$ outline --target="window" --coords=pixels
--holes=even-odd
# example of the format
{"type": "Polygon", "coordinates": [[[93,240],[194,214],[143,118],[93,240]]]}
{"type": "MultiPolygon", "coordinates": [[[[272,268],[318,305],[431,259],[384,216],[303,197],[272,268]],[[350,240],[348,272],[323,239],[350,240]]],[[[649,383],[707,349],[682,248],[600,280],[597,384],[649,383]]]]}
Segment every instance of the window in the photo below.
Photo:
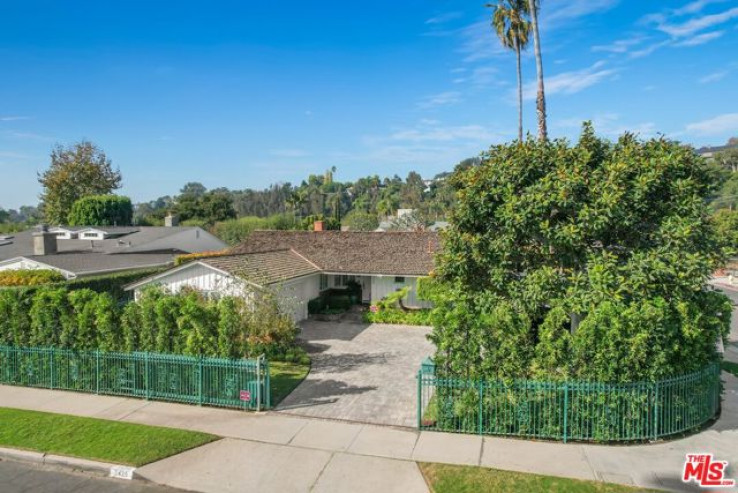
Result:
{"type": "Polygon", "coordinates": [[[396,276],[394,279],[394,282],[397,283],[405,283],[405,277],[400,276],[396,276]]]}
{"type": "Polygon", "coordinates": [[[90,238],[94,239],[98,238],[98,234],[96,233],[84,233],[83,236],[85,238],[90,238]]]}
{"type": "Polygon", "coordinates": [[[341,287],[345,287],[347,286],[349,282],[354,280],[354,276],[348,275],[339,275],[341,276],[337,276],[337,286],[341,287]]]}
{"type": "Polygon", "coordinates": [[[319,290],[322,291],[327,289],[328,287],[328,275],[322,274],[320,275],[319,284],[319,290]]]}

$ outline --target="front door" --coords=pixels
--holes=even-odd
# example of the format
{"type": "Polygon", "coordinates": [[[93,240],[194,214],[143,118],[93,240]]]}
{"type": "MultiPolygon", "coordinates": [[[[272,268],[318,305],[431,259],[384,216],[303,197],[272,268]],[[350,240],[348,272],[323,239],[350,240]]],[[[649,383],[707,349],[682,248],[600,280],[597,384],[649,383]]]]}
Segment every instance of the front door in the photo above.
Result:
{"type": "Polygon", "coordinates": [[[362,298],[362,303],[371,303],[372,300],[371,295],[371,276],[361,276],[362,298]]]}

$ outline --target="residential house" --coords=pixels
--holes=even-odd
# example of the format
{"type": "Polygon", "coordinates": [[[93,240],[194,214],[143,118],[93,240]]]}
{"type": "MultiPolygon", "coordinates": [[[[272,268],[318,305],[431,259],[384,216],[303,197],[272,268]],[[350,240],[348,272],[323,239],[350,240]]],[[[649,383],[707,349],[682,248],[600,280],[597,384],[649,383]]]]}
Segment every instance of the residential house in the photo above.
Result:
{"type": "Polygon", "coordinates": [[[58,271],[67,279],[108,273],[169,266],[173,264],[175,257],[181,254],[221,250],[227,248],[227,244],[201,228],[172,226],[168,227],[77,227],[59,226],[49,228],[43,227],[10,235],[0,236],[0,270],[27,269],[46,269],[58,271]]]}
{"type": "Polygon", "coordinates": [[[307,303],[327,289],[345,289],[352,280],[359,283],[362,289],[362,302],[368,304],[404,287],[411,287],[405,305],[412,307],[428,306],[427,302],[418,299],[416,289],[418,278],[426,276],[433,270],[435,255],[439,248],[439,235],[434,232],[364,232],[342,231],[254,231],[244,243],[230,250],[228,254],[199,259],[157,275],[126,286],[138,296],[146,286],[159,285],[173,293],[187,286],[213,296],[230,295],[250,296],[262,289],[270,289],[278,295],[283,309],[291,312],[296,322],[307,318],[307,303]]]}

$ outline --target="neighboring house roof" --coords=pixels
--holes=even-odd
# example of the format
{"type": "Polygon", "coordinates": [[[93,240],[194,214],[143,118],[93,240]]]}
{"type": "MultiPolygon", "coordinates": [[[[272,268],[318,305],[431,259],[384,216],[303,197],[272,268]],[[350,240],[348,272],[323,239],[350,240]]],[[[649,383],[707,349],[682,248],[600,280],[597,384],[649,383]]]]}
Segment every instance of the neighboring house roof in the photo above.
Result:
{"type": "Polygon", "coordinates": [[[440,245],[439,235],[435,232],[373,232],[327,231],[320,232],[304,231],[254,231],[245,242],[229,251],[234,254],[256,253],[287,249],[291,249],[325,272],[337,273],[424,276],[430,273],[434,266],[434,255],[439,251],[440,245]]]}
{"type": "Polygon", "coordinates": [[[148,254],[111,255],[96,253],[88,254],[61,254],[41,256],[23,256],[0,261],[0,266],[24,260],[37,264],[41,267],[46,267],[63,272],[67,277],[82,276],[110,272],[170,266],[173,262],[173,256],[169,254],[158,253],[148,254]]]}
{"type": "Polygon", "coordinates": [[[51,232],[73,231],[78,232],[89,230],[100,231],[106,233],[106,238],[101,240],[79,239],[57,239],[57,253],[43,256],[34,256],[33,241],[34,229],[9,235],[0,244],[0,266],[22,258],[63,271],[73,276],[160,266],[170,265],[178,254],[216,250],[226,248],[226,244],[214,236],[199,227],[77,227],[59,226],[54,228],[49,228],[51,232]]]}

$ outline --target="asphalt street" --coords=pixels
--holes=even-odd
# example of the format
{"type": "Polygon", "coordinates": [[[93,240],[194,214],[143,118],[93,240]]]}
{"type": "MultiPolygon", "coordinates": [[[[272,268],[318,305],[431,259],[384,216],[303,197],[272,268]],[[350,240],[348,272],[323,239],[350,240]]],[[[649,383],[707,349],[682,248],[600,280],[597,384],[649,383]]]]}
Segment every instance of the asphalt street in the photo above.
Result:
{"type": "Polygon", "coordinates": [[[180,490],[148,484],[138,481],[129,481],[104,478],[47,468],[42,466],[11,461],[0,461],[0,492],[5,493],[175,493],[180,490]]]}

